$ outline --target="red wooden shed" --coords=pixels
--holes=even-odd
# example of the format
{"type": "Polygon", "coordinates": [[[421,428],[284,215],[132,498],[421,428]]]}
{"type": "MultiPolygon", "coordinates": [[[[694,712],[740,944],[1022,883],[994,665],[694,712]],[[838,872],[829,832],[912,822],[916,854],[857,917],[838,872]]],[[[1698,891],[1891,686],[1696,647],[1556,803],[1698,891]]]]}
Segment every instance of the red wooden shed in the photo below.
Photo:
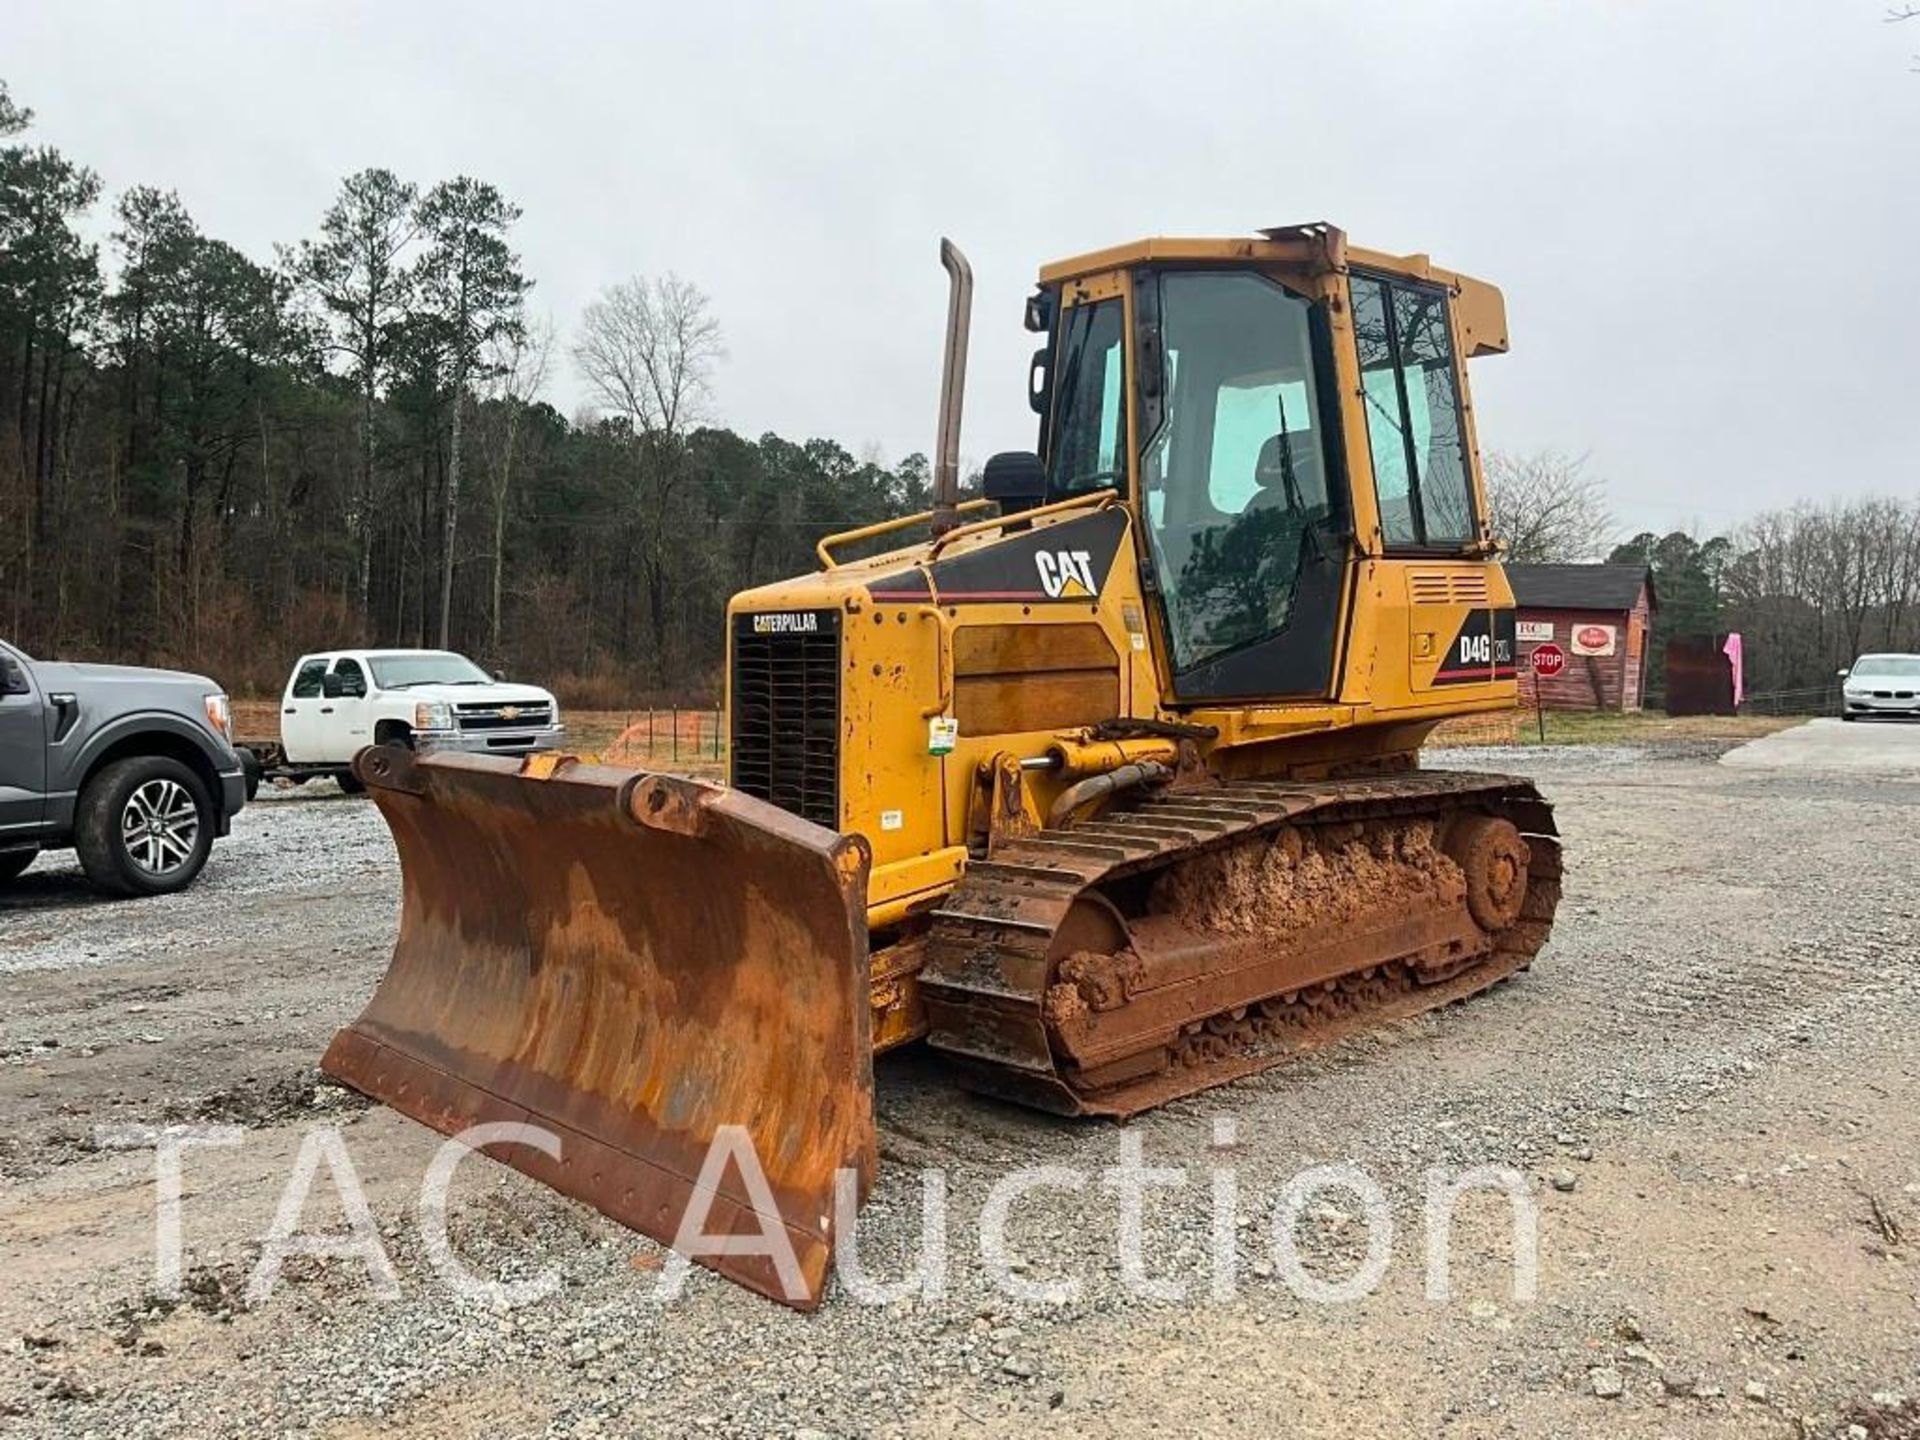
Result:
{"type": "Polygon", "coordinates": [[[1563,652],[1566,661],[1557,674],[1537,680],[1541,704],[1547,708],[1639,711],[1645,691],[1649,626],[1657,603],[1649,570],[1639,565],[1601,564],[1510,564],[1504,567],[1516,597],[1516,639],[1522,665],[1528,664],[1533,649],[1551,642],[1563,652]]]}

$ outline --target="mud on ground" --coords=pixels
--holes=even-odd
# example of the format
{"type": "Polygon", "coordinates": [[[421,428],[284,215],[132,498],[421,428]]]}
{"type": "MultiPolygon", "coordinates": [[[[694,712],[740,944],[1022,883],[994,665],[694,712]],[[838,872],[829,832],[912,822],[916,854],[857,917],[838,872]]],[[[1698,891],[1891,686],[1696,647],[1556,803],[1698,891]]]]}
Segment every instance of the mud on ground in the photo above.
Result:
{"type": "MultiPolygon", "coordinates": [[[[1723,765],[1692,742],[1436,757],[1539,776],[1569,842],[1566,895],[1555,937],[1531,972],[1488,996],[1117,1127],[1061,1123],[955,1093],[924,1055],[889,1058],[878,1077],[883,1168],[861,1232],[864,1267],[880,1279],[905,1275],[916,1252],[922,1168],[942,1166],[950,1184],[947,1294],[874,1308],[836,1291],[815,1317],[796,1316],[698,1271],[674,1304],[655,1304],[661,1250],[497,1166],[463,1166],[448,1217],[453,1248],[473,1270],[509,1280],[556,1272],[558,1294],[512,1312],[456,1302],[432,1277],[414,1204],[437,1138],[320,1082],[314,1061],[381,974],[399,903],[391,847],[372,807],[315,784],[249,808],[194,892],[163,900],[101,904],[64,859],[44,860],[0,902],[0,1256],[0,1429],[24,1435],[716,1434],[977,1436],[985,1434],[1895,1436],[1920,1433],[1920,981],[1920,782],[1723,765]],[[1395,1225],[1388,1269],[1371,1297],[1335,1306],[1300,1298],[1272,1262],[1258,1213],[1302,1169],[1358,1164],[1382,1186],[1395,1225]],[[295,1259],[266,1303],[249,1305],[245,1283],[303,1137],[336,1126],[393,1258],[399,1298],[378,1300],[355,1261],[295,1259]],[[1449,1301],[1428,1300],[1421,1218],[1426,1172],[1482,1164],[1514,1167],[1538,1203],[1539,1280],[1531,1300],[1512,1295],[1506,1207],[1491,1194],[1462,1203],[1449,1301]],[[189,1121],[238,1127],[241,1144],[189,1152],[184,1163],[184,1277],[177,1299],[155,1296],[153,1153],[110,1148],[117,1129],[189,1121]],[[1086,1188],[1034,1190],[1012,1212],[1019,1279],[1080,1281],[1078,1297],[1045,1307],[1011,1301],[976,1262],[974,1221],[997,1178],[1036,1162],[1079,1169],[1086,1188]],[[1144,1217],[1152,1275],[1188,1286],[1183,1300],[1130,1295],[1117,1268],[1114,1203],[1096,1181],[1127,1134],[1189,1184],[1150,1196],[1144,1217]],[[1241,1196],[1236,1293],[1210,1296],[1211,1175],[1231,1167],[1241,1196]]],[[[1297,1233],[1308,1272],[1333,1281],[1351,1274],[1367,1250],[1367,1221],[1351,1197],[1329,1193],[1309,1205],[1297,1233]]],[[[324,1170],[305,1217],[313,1229],[342,1223],[324,1170]]]]}

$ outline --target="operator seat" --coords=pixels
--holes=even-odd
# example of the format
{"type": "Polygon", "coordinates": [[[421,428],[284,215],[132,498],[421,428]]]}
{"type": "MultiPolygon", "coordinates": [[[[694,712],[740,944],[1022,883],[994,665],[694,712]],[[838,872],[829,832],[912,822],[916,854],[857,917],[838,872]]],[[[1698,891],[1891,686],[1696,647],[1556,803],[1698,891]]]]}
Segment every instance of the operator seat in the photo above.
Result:
{"type": "Polygon", "coordinates": [[[1246,510],[1284,508],[1306,512],[1325,505],[1325,488],[1321,473],[1319,448],[1311,432],[1289,436],[1273,435],[1263,443],[1255,462],[1256,491],[1246,510]],[[1293,490],[1288,489],[1288,468],[1284,459],[1291,459],[1293,490]]]}

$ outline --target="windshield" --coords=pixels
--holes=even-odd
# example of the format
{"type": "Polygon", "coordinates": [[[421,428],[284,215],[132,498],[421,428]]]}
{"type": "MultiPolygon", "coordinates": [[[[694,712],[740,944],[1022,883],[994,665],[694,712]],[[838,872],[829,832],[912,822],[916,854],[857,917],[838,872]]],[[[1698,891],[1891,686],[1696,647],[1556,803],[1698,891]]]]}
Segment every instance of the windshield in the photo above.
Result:
{"type": "Polygon", "coordinates": [[[383,689],[394,689],[423,684],[492,684],[490,675],[464,656],[448,652],[423,652],[409,654],[370,657],[369,662],[376,684],[383,689]]]}
{"type": "Polygon", "coordinates": [[[1852,668],[1851,675],[1860,678],[1872,678],[1877,677],[1911,679],[1920,677],[1920,656],[1904,655],[1872,655],[1860,657],[1852,668]]]}

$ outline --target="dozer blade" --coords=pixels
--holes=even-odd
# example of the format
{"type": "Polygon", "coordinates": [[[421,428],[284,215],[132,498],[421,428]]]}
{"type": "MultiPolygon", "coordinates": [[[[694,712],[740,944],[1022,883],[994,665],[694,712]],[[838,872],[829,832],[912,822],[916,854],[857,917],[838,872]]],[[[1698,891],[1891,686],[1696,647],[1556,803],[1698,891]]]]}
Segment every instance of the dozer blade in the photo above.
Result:
{"type": "Polygon", "coordinates": [[[390,746],[363,750],[354,764],[392,830],[403,869],[403,912],[391,965],[362,1016],[336,1035],[321,1065],[327,1074],[450,1136],[481,1122],[515,1121],[545,1128],[561,1141],[557,1160],[531,1145],[484,1147],[490,1155],[668,1245],[699,1192],[698,1229],[709,1236],[786,1236],[799,1270],[766,1253],[692,1256],[749,1288],[805,1310],[818,1304],[832,1248],[835,1170],[850,1168],[864,1197],[875,1167],[865,914],[868,847],[737,792],[686,779],[581,763],[568,757],[419,756],[390,746]],[[728,1126],[743,1126],[768,1184],[756,1185],[739,1164],[714,1142],[728,1126]]]}

